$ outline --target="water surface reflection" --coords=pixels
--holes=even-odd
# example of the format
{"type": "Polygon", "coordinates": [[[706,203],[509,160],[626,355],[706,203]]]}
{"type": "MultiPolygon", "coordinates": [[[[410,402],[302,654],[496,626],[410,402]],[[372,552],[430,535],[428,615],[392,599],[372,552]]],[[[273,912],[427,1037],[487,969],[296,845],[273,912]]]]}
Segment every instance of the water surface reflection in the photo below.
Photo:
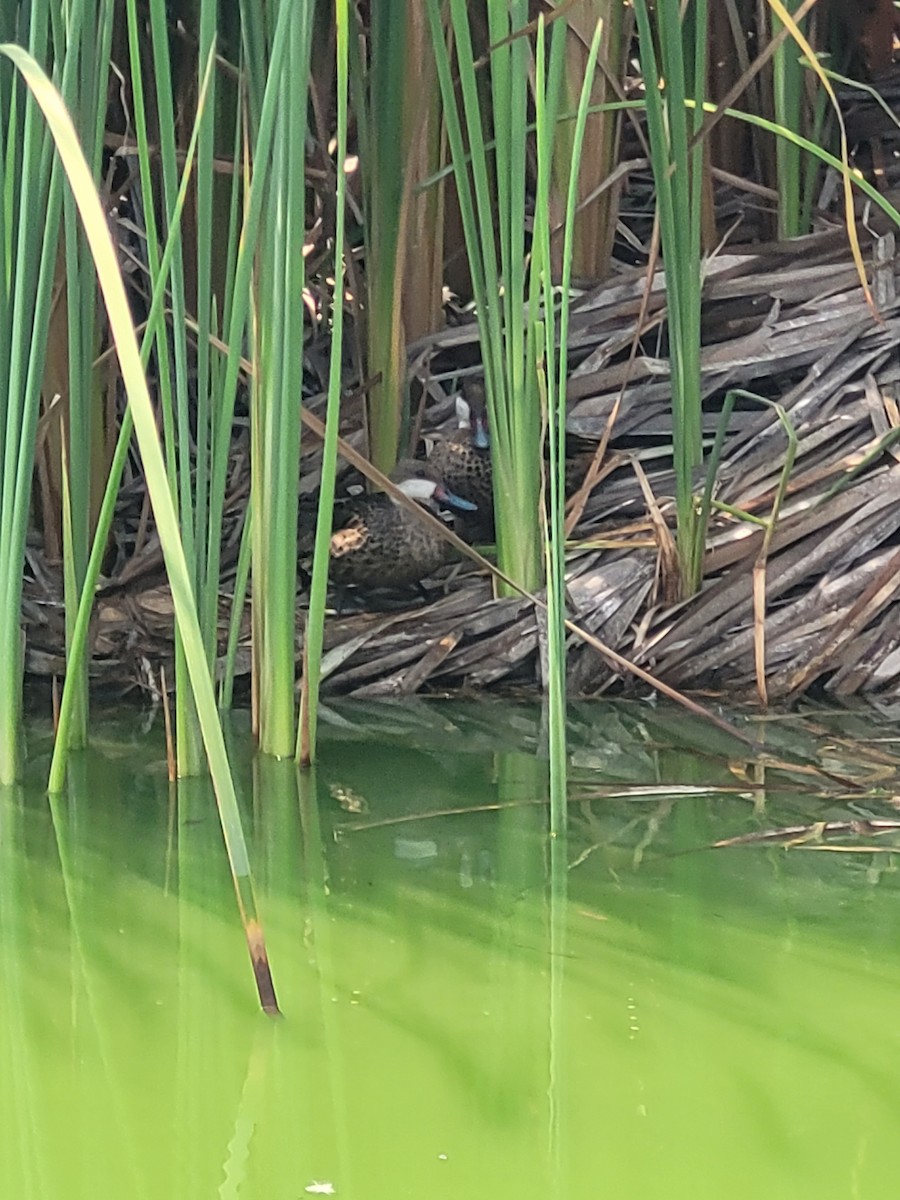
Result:
{"type": "MultiPolygon", "coordinates": [[[[326,721],[320,768],[299,785],[290,765],[253,760],[239,722],[231,739],[241,761],[243,803],[283,1021],[258,1014],[217,821],[204,785],[168,789],[158,741],[112,725],[104,745],[77,760],[67,798],[49,805],[38,784],[0,795],[0,1195],[42,1200],[120,1197],[298,1197],[329,1192],[347,1198],[526,1197],[886,1197],[895,1194],[893,1139],[900,1092],[894,1073],[900,967],[891,847],[838,854],[763,846],[705,850],[714,840],[838,811],[847,802],[792,789],[789,769],[754,780],[696,724],[636,705],[573,708],[571,832],[567,842],[547,839],[541,713],[529,705],[336,705],[326,721]]],[[[773,754],[814,757],[813,735],[766,731],[773,754]]],[[[42,776],[40,732],[33,739],[34,780],[42,776]]]]}

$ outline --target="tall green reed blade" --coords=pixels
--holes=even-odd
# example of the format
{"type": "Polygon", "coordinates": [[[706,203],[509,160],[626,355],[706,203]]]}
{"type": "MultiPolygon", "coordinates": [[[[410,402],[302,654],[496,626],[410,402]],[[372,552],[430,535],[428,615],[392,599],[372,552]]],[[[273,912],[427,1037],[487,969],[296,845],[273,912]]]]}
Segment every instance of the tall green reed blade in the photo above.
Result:
{"type": "MultiPolygon", "coordinates": [[[[206,545],[205,585],[202,607],[204,629],[217,628],[221,550],[220,530],[222,525],[229,464],[229,454],[238,380],[243,360],[243,343],[264,206],[267,200],[271,161],[280,151],[274,148],[281,96],[282,72],[288,69],[293,19],[299,6],[285,1],[267,12],[272,21],[271,42],[264,22],[259,22],[255,4],[241,4],[241,17],[246,39],[249,28],[265,36],[262,46],[247,46],[249,62],[269,64],[262,78],[247,80],[250,115],[252,174],[244,203],[244,218],[239,234],[230,289],[230,302],[222,316],[227,348],[224,371],[217,373],[217,398],[215,406],[215,428],[209,488],[208,526],[210,533],[206,545]]],[[[259,449],[259,437],[254,438],[254,449],[259,449]]],[[[254,652],[257,657],[262,647],[254,645],[254,652]]],[[[254,664],[258,686],[258,660],[254,664]]],[[[293,643],[289,659],[293,663],[293,643]]],[[[299,328],[294,336],[303,336],[299,328]]]]}
{"type": "Polygon", "coordinates": [[[106,220],[70,118],[55,88],[32,56],[20,47],[3,43],[0,52],[14,63],[44,114],[68,182],[74,194],[93,256],[129,401],[159,535],[217,801],[238,903],[262,1005],[267,1012],[278,1012],[261,925],[258,920],[248,856],[221,727],[216,709],[213,682],[206,662],[187,560],[180,540],[177,515],[169,489],[166,470],[127,298],[106,220]]]}
{"type": "Polygon", "coordinates": [[[450,27],[455,45],[460,100],[456,91],[439,0],[426,2],[474,294],[484,366],[491,433],[498,562],[502,570],[523,587],[534,588],[543,575],[539,518],[541,414],[535,367],[537,348],[528,333],[525,305],[527,88],[531,54],[523,31],[528,23],[528,5],[522,0],[488,5],[488,33],[491,44],[489,104],[481,102],[466,0],[449,0],[450,27]],[[487,146],[493,136],[493,160],[487,146]]]}
{"type": "Polygon", "coordinates": [[[336,140],[337,179],[335,231],[334,297],[332,311],[332,333],[326,423],[322,459],[322,473],[308,616],[304,642],[304,661],[296,755],[299,765],[309,768],[315,760],[317,740],[317,720],[332,521],[340,415],[343,330],[344,248],[346,199],[346,172],[348,108],[349,14],[347,0],[335,0],[337,121],[336,140]]]}
{"type": "MultiPolygon", "coordinates": [[[[75,616],[68,653],[70,663],[84,663],[94,595],[99,577],[105,548],[114,519],[116,502],[131,443],[133,421],[131,409],[126,408],[121,424],[99,511],[93,541],[75,616]]],[[[168,295],[167,287],[176,246],[180,244],[181,219],[192,174],[199,126],[195,124],[185,158],[184,168],[174,209],[170,218],[168,236],[161,258],[156,264],[156,243],[151,238],[154,290],[141,345],[141,363],[145,370],[155,346],[161,341],[165,344],[165,306],[168,295]]],[[[70,730],[80,700],[81,683],[76,671],[66,673],[62,694],[47,789],[53,794],[61,792],[65,784],[68,755],[74,743],[70,730]]],[[[135,106],[135,124],[144,165],[150,161],[146,148],[146,126],[143,110],[143,94],[140,81],[138,76],[132,81],[135,106]]],[[[214,56],[210,54],[198,104],[199,110],[203,109],[208,79],[214,65],[214,56]]],[[[135,0],[129,0],[129,18],[135,15],[135,0]]],[[[129,32],[137,37],[137,22],[130,22],[129,32]]]]}
{"type": "MultiPolygon", "coordinates": [[[[852,212],[852,188],[862,193],[887,215],[895,225],[900,225],[900,212],[880,190],[849,166],[846,158],[840,158],[793,131],[755,114],[727,108],[723,110],[727,116],[767,131],[779,138],[790,140],[803,150],[840,174],[850,194],[850,207],[852,212]]],[[[860,272],[861,287],[867,282],[862,258],[856,259],[859,252],[858,242],[854,247],[854,235],[848,231],[848,237],[856,266],[860,272]]],[[[713,112],[714,105],[705,106],[706,111],[713,112]]]]}
{"type": "Polygon", "coordinates": [[[351,39],[350,84],[353,90],[350,106],[358,129],[365,226],[367,304],[365,316],[368,374],[372,381],[367,403],[370,460],[386,474],[392,469],[409,420],[406,380],[407,344],[435,331],[442,321],[444,180],[422,189],[419,185],[436,171],[440,158],[440,97],[436,83],[426,16],[419,0],[389,0],[371,8],[368,69],[351,39]]]}
{"type": "MultiPolygon", "coordinates": [[[[365,183],[366,253],[368,375],[374,378],[367,404],[369,451],[370,460],[382,471],[389,474],[395,464],[402,427],[407,418],[405,333],[402,320],[401,296],[403,236],[401,228],[408,161],[409,129],[421,97],[405,91],[409,51],[407,0],[385,0],[370,10],[371,49],[362,164],[365,183]]],[[[343,251],[337,242],[336,254],[343,251]]]]}
{"type": "MultiPolygon", "coordinates": [[[[283,4],[275,17],[271,46],[252,62],[269,60],[269,72],[247,89],[260,100],[258,127],[254,125],[254,171],[242,229],[237,222],[240,150],[234,135],[238,97],[234,91],[209,81],[207,104],[196,111],[199,130],[196,202],[189,243],[197,246],[193,264],[177,245],[171,283],[173,316],[171,339],[159,343],[160,403],[170,488],[177,497],[182,534],[198,602],[206,661],[211,670],[217,654],[220,584],[221,534],[237,385],[264,191],[271,168],[277,114],[305,113],[305,105],[283,104],[283,69],[293,19],[304,20],[302,7],[283,4]],[[230,185],[219,182],[214,160],[226,135],[234,150],[230,185]],[[211,347],[219,332],[220,315],[227,332],[227,361],[224,371],[212,362],[211,347]],[[190,377],[192,329],[197,337],[195,382],[190,377]],[[196,321],[188,320],[187,297],[190,289],[196,294],[196,321]]],[[[177,201],[178,155],[174,133],[176,125],[166,5],[154,0],[150,14],[163,192],[161,207],[168,223],[177,201]]],[[[179,775],[194,774],[202,768],[202,745],[181,642],[176,630],[176,698],[179,775]]],[[[283,715],[281,749],[290,752],[293,729],[293,629],[279,619],[272,623],[284,643],[290,640],[291,654],[277,654],[283,685],[275,689],[283,715]]],[[[139,152],[147,224],[151,281],[155,281],[158,256],[150,208],[155,206],[146,136],[139,152]]],[[[218,43],[215,0],[203,0],[200,11],[200,66],[207,62],[218,43]]],[[[277,605],[288,591],[293,613],[293,579],[264,580],[267,602],[277,605]]],[[[295,421],[284,438],[274,439],[295,473],[297,457],[288,444],[297,437],[295,421]]],[[[276,486],[277,503],[290,508],[290,487],[276,486]]],[[[302,256],[296,238],[290,245],[302,273],[302,256]]],[[[288,562],[294,559],[288,544],[281,553],[288,562]]],[[[297,375],[282,384],[287,390],[297,375]]]]}
{"type": "MultiPolygon", "coordinates": [[[[550,234],[555,114],[552,103],[548,104],[545,23],[541,16],[537,29],[534,92],[537,170],[534,226],[531,260],[531,313],[536,314],[543,304],[543,321],[536,322],[534,332],[537,354],[536,369],[549,453],[541,515],[545,562],[547,650],[545,667],[548,702],[550,817],[551,834],[562,835],[566,827],[567,778],[566,763],[566,674],[564,493],[564,465],[565,389],[558,394],[556,308],[554,295],[550,234]]],[[[559,66],[566,31],[562,22],[557,21],[550,36],[556,61],[550,63],[550,73],[559,66]]],[[[570,155],[570,162],[575,166],[575,155],[570,155]]]]}
{"type": "MultiPolygon", "coordinates": [[[[197,483],[204,473],[201,411],[205,405],[198,386],[196,439],[192,431],[187,314],[187,268],[183,229],[174,245],[170,278],[172,325],[158,338],[156,349],[159,383],[159,402],[168,482],[179,518],[182,542],[191,572],[192,586],[203,613],[202,536],[196,517],[194,457],[197,463],[197,483]]],[[[142,40],[138,35],[134,2],[128,4],[132,86],[134,90],[143,218],[147,234],[145,249],[151,286],[155,286],[159,268],[159,256],[156,212],[161,211],[164,232],[175,204],[178,186],[177,116],[167,13],[164,0],[151,0],[149,7],[156,138],[150,139],[143,101],[142,40]],[[151,139],[159,142],[158,165],[150,151],[151,139]],[[156,181],[161,174],[162,196],[157,195],[156,181]]],[[[202,741],[189,684],[183,645],[176,629],[175,670],[176,749],[179,776],[197,774],[202,768],[202,741]]],[[[209,125],[209,103],[197,112],[196,126],[209,125]]],[[[189,97],[179,97],[179,107],[189,108],[189,97]]],[[[209,635],[201,620],[208,659],[209,635]]],[[[207,86],[214,97],[215,81],[214,73],[207,86]]],[[[206,31],[201,10],[200,25],[206,31]]],[[[209,134],[201,140],[206,147],[209,134]]]]}
{"type": "MultiPolygon", "coordinates": [[[[21,767],[21,718],[23,675],[23,644],[20,624],[25,548],[30,508],[35,443],[61,213],[62,178],[52,156],[52,144],[38,110],[12,72],[0,71],[4,119],[0,128],[0,161],[2,165],[2,207],[0,211],[0,785],[16,781],[21,767]]],[[[37,0],[23,20],[31,55],[39,61],[48,57],[49,11],[47,0],[37,0]]]]}
{"type": "MultiPolygon", "coordinates": [[[[850,169],[850,150],[846,126],[839,101],[828,73],[823,68],[815,51],[791,11],[785,7],[783,0],[767,0],[770,7],[804,56],[805,64],[815,77],[815,84],[827,97],[830,104],[830,113],[838,129],[844,206],[848,239],[861,287],[867,302],[874,313],[875,307],[867,279],[866,269],[859,242],[853,205],[852,186],[856,173],[850,169]]],[[[820,138],[824,117],[813,109],[813,135],[816,140],[820,138]]],[[[796,17],[800,18],[816,0],[807,0],[796,11],[796,17]]],[[[815,178],[814,174],[806,172],[811,185],[815,178]]]]}
{"type": "MultiPolygon", "coordinates": [[[[537,175],[532,271],[539,279],[544,316],[544,344],[539,366],[539,382],[544,393],[549,450],[548,482],[549,500],[545,553],[547,566],[548,688],[551,831],[558,836],[565,832],[567,809],[565,504],[565,441],[569,319],[576,218],[584,140],[603,28],[602,20],[597,22],[589,48],[572,139],[567,148],[568,173],[559,305],[555,304],[550,239],[550,202],[554,147],[555,88],[547,86],[545,74],[545,32],[543,18],[538,25],[535,80],[537,175]]],[[[567,32],[559,21],[552,34],[549,74],[551,78],[561,62],[567,32]]]]}
{"type": "MultiPolygon", "coordinates": [[[[197,108],[195,122],[199,129],[195,178],[196,187],[192,226],[182,227],[182,235],[194,235],[185,248],[196,252],[184,258],[184,276],[179,283],[186,309],[192,294],[195,298],[196,342],[193,396],[182,375],[181,362],[191,362],[187,322],[172,322],[179,347],[176,357],[176,403],[178,438],[177,469],[182,529],[189,530],[185,545],[191,547],[191,559],[208,667],[214,669],[218,639],[218,604],[211,622],[209,588],[214,588],[218,600],[220,580],[206,577],[209,541],[221,541],[222,530],[209,522],[212,456],[231,443],[231,430],[222,428],[217,419],[218,396],[212,391],[211,337],[218,332],[216,316],[220,304],[213,285],[213,254],[218,262],[231,258],[231,247],[221,241],[219,215],[224,187],[213,166],[218,146],[229,137],[229,122],[219,120],[222,99],[219,72],[214,70],[209,78],[206,104],[197,108]],[[196,437],[190,438],[191,418],[196,437]]],[[[181,774],[202,770],[202,748],[180,640],[176,633],[176,679],[177,745],[181,774]]],[[[201,84],[205,64],[219,45],[219,5],[217,0],[200,0],[196,72],[184,71],[191,92],[201,84]]],[[[169,164],[164,183],[167,211],[171,211],[174,201],[175,162],[169,164]]]]}
{"type": "Polygon", "coordinates": [[[705,41],[707,20],[705,0],[694,0],[683,18],[677,4],[656,5],[652,23],[647,0],[635,0],[640,60],[644,80],[648,129],[666,278],[671,369],[677,539],[682,591],[686,596],[699,589],[705,533],[699,524],[694,493],[694,473],[702,462],[700,360],[702,179],[703,147],[699,139],[691,146],[690,138],[700,127],[703,88],[706,76],[705,41]]]}
{"type": "MultiPolygon", "coordinates": [[[[232,286],[238,252],[237,196],[241,181],[239,151],[233,142],[238,92],[227,73],[208,72],[207,64],[220,48],[219,9],[216,0],[201,0],[198,12],[197,80],[184,57],[180,71],[173,71],[167,8],[161,0],[153,0],[150,7],[153,76],[163,197],[154,196],[157,169],[148,153],[146,126],[138,132],[143,201],[148,235],[148,267],[154,283],[159,263],[152,209],[159,207],[167,231],[177,201],[178,179],[177,111],[196,112],[197,150],[196,183],[190,225],[181,231],[185,244],[176,243],[171,282],[173,319],[168,336],[159,342],[160,405],[170,486],[177,500],[182,536],[198,601],[206,659],[211,670],[217,655],[220,583],[221,515],[231,442],[234,392],[226,393],[226,377],[213,362],[212,347],[219,334],[219,318],[231,324],[233,306],[239,310],[238,354],[247,312],[247,275],[244,288],[237,290],[232,286]],[[215,167],[222,143],[233,150],[231,178],[221,176],[215,167]]],[[[203,748],[180,637],[176,628],[176,701],[178,772],[182,777],[203,770],[203,748]]],[[[140,46],[132,36],[132,78],[139,72],[140,46]]]]}
{"type": "MultiPolygon", "coordinates": [[[[67,659],[66,682],[80,693],[69,738],[74,748],[86,743],[88,703],[86,660],[83,653],[76,662],[71,651],[78,597],[86,576],[92,529],[102,488],[105,453],[103,419],[107,403],[106,389],[93,368],[101,344],[96,319],[97,286],[92,257],[78,222],[74,201],[68,189],[64,190],[65,270],[68,361],[63,409],[67,429],[68,480],[63,479],[63,489],[68,488],[72,524],[63,539],[67,659]]],[[[109,1],[82,0],[70,8],[61,89],[64,102],[75,117],[95,181],[100,180],[107,110],[107,89],[114,9],[109,1]]]]}
{"type": "MultiPolygon", "coordinates": [[[[234,102],[231,163],[231,181],[227,220],[222,197],[218,196],[217,209],[228,231],[225,240],[226,253],[216,262],[222,277],[222,311],[224,322],[228,323],[235,304],[235,282],[240,239],[241,207],[244,177],[241,160],[244,143],[243,133],[247,104],[246,72],[242,72],[234,102]]],[[[231,611],[224,660],[224,671],[219,690],[219,702],[222,709],[231,708],[238,642],[249,584],[251,552],[251,516],[249,510],[245,515],[245,525],[242,532],[238,566],[231,598],[231,611]]],[[[225,366],[221,354],[217,353],[210,361],[211,394],[218,399],[214,411],[224,394],[225,366]]],[[[218,321],[210,321],[210,339],[214,338],[217,350],[224,344],[216,337],[218,321]]]]}
{"type": "MultiPolygon", "coordinates": [[[[806,72],[802,64],[800,50],[792,38],[781,41],[772,58],[772,96],[775,123],[803,134],[807,129],[806,72]]],[[[783,238],[793,237],[807,231],[804,221],[805,206],[803,192],[805,158],[795,143],[778,137],[775,145],[778,197],[778,237],[783,238]]],[[[777,12],[770,9],[773,37],[783,26],[777,12]]],[[[792,5],[788,0],[787,9],[792,15],[800,5],[801,0],[796,0],[792,5]]]]}
{"type": "MultiPolygon", "coordinates": [[[[805,155],[801,165],[801,182],[800,191],[801,205],[798,221],[798,227],[801,234],[811,231],[813,226],[813,214],[821,178],[820,165],[815,156],[805,155]]],[[[825,89],[817,85],[814,97],[809,107],[809,118],[807,122],[811,140],[816,144],[834,145],[835,139],[832,135],[834,114],[829,104],[829,97],[825,89]]]]}
{"type": "Polygon", "coordinates": [[[315,5],[280,0],[291,11],[288,54],[277,83],[278,102],[268,194],[270,218],[261,230],[254,294],[256,368],[251,387],[253,600],[260,748],[266,753],[288,758],[294,751],[296,736],[294,695],[297,564],[297,509],[300,437],[298,410],[303,385],[304,245],[306,208],[304,168],[309,87],[309,65],[315,5]]]}

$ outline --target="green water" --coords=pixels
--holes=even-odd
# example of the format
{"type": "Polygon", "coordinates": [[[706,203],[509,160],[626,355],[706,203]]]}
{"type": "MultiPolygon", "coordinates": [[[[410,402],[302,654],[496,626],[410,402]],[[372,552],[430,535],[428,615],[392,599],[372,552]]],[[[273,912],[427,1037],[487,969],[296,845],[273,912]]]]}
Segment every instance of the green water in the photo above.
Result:
{"type": "Polygon", "coordinates": [[[571,831],[566,843],[547,839],[540,714],[529,706],[433,704],[338,707],[324,723],[321,765],[299,793],[290,766],[253,763],[240,728],[233,736],[260,903],[283,1020],[271,1021],[258,1010],[217,823],[203,787],[182,787],[176,806],[161,766],[161,734],[122,720],[100,730],[99,746],[74,764],[69,796],[51,806],[41,791],[49,738],[40,728],[31,735],[32,786],[0,795],[0,1197],[19,1200],[263,1198],[285,1200],[332,1192],[349,1200],[468,1198],[886,1198],[898,1195],[900,952],[897,879],[889,844],[840,852],[759,845],[711,851],[712,840],[847,811],[845,803],[784,786],[748,794],[672,792],[610,800],[590,793],[611,784],[734,784],[741,771],[699,726],[673,717],[662,731],[639,706],[586,706],[573,711],[571,831]]]}

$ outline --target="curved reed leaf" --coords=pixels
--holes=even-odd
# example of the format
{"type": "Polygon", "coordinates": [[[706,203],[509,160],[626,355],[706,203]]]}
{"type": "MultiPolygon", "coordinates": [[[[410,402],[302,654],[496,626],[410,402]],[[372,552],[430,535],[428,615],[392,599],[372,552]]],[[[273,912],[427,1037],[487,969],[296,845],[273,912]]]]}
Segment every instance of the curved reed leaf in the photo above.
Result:
{"type": "MultiPolygon", "coordinates": [[[[37,107],[26,101],[22,90],[4,73],[0,94],[6,120],[2,137],[2,220],[0,224],[0,483],[0,784],[12,784],[18,779],[20,770],[22,691],[24,667],[21,610],[25,548],[32,501],[32,485],[42,380],[44,376],[62,202],[62,173],[52,154],[52,147],[37,107]]],[[[46,53],[48,14],[44,3],[32,6],[27,35],[38,57],[46,53]]]]}
{"type": "Polygon", "coordinates": [[[336,203],[335,256],[331,348],[327,408],[323,444],[322,471],[308,617],[304,641],[303,675],[296,752],[297,762],[304,767],[311,766],[315,757],[317,734],[317,717],[334,497],[339,427],[343,331],[344,260],[343,256],[347,181],[344,167],[347,155],[349,32],[349,11],[347,0],[335,0],[336,40],[337,136],[336,159],[338,165],[336,203]]]}
{"type": "Polygon", "coordinates": [[[20,46],[1,44],[0,52],[12,61],[24,79],[44,115],[78,207],[97,270],[143,461],[191,682],[208,759],[239,906],[263,1007],[269,1012],[278,1012],[256,909],[246,845],[215,698],[212,680],[206,663],[191,583],[168,483],[153,410],[126,295],[108,225],[70,117],[56,89],[34,58],[20,46]]]}
{"type": "MultiPolygon", "coordinates": [[[[80,664],[84,659],[94,594],[115,512],[116,499],[127,459],[133,430],[132,410],[128,406],[123,417],[98,516],[96,529],[72,630],[68,654],[69,663],[80,664]]],[[[155,238],[148,237],[148,247],[152,244],[154,289],[141,346],[141,363],[145,368],[154,345],[164,329],[165,305],[172,261],[180,238],[181,215],[186,201],[193,168],[199,123],[195,123],[185,157],[184,169],[170,220],[168,236],[160,260],[156,262],[155,238]]],[[[67,759],[70,748],[69,727],[78,697],[76,682],[66,670],[48,785],[51,793],[61,792],[64,786],[67,759]]],[[[203,112],[206,96],[206,84],[214,65],[214,56],[210,53],[198,102],[198,112],[203,112]]],[[[142,139],[146,129],[141,113],[137,112],[138,137],[142,139]]],[[[140,91],[137,85],[134,90],[136,111],[141,106],[140,91]]],[[[150,157],[142,153],[142,160],[150,157]]]]}
{"type": "MultiPolygon", "coordinates": [[[[257,370],[251,382],[251,449],[253,656],[260,750],[288,760],[294,751],[296,736],[295,693],[295,632],[297,621],[297,507],[300,449],[300,423],[297,418],[297,402],[303,388],[306,186],[305,157],[313,13],[315,5],[281,5],[292,13],[288,29],[288,53],[278,77],[271,74],[267,84],[277,89],[278,101],[268,180],[267,218],[260,227],[258,252],[255,257],[252,322],[257,370]]],[[[220,448],[224,455],[229,449],[230,429],[220,448]]],[[[254,175],[259,166],[254,150],[254,175]]]]}

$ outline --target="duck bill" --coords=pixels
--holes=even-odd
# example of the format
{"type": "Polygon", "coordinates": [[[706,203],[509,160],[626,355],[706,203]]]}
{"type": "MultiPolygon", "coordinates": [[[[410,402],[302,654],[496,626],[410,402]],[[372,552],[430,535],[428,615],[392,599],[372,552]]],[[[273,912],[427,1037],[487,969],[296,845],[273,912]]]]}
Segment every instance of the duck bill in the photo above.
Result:
{"type": "Polygon", "coordinates": [[[434,492],[434,498],[447,507],[461,511],[477,511],[477,504],[464,499],[443,486],[438,486],[434,492]]]}
{"type": "Polygon", "coordinates": [[[485,416],[482,414],[476,414],[473,419],[471,439],[473,447],[480,451],[487,451],[490,446],[490,439],[485,416]]]}

